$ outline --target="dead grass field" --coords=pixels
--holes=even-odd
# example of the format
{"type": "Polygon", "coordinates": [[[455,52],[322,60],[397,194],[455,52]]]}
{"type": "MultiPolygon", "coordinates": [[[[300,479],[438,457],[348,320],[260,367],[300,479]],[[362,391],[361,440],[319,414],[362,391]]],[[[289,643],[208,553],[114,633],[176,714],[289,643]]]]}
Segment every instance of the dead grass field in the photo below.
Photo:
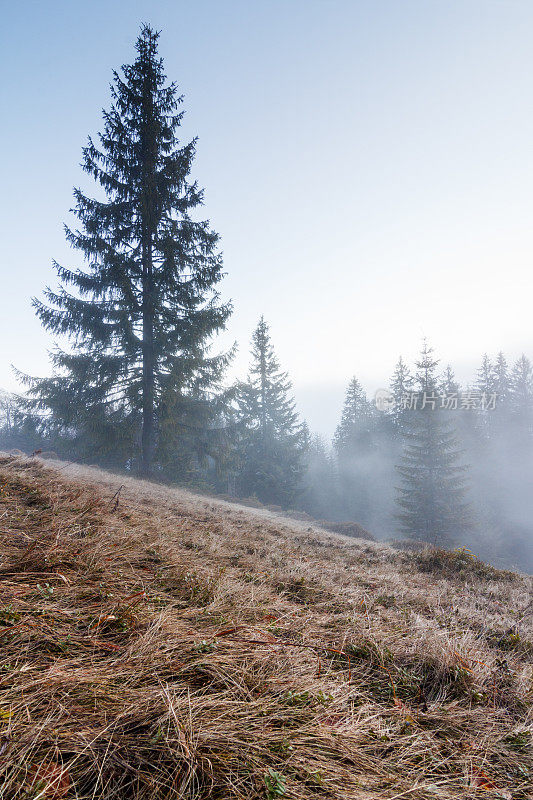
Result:
{"type": "Polygon", "coordinates": [[[466,553],[398,552],[381,545],[330,535],[306,523],[91,469],[4,455],[0,457],[0,798],[49,798],[273,800],[480,798],[532,798],[533,579],[495,570],[466,553]]]}

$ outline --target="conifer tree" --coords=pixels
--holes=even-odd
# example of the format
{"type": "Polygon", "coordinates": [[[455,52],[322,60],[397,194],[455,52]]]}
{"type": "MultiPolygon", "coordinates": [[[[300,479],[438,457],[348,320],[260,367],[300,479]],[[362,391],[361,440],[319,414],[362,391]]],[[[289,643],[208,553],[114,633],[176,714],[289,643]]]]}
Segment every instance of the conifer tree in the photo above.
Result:
{"type": "Polygon", "coordinates": [[[334,436],[334,446],[340,457],[344,454],[350,455],[360,449],[371,446],[375,426],[376,414],[374,406],[368,400],[366,394],[358,379],[354,376],[347,387],[341,419],[334,436]]]}
{"type": "Polygon", "coordinates": [[[489,437],[500,449],[509,436],[511,425],[510,396],[510,377],[508,363],[503,353],[499,352],[492,366],[492,373],[487,383],[495,397],[494,409],[485,415],[487,422],[487,428],[489,437]]]}
{"type": "Polygon", "coordinates": [[[487,406],[495,392],[495,366],[491,361],[486,352],[483,356],[481,364],[477,371],[477,379],[475,384],[475,388],[481,399],[476,416],[476,429],[481,435],[481,441],[475,444],[481,445],[485,442],[490,441],[494,436],[495,415],[493,410],[488,411],[487,406]]]}
{"type": "Polygon", "coordinates": [[[507,438],[510,445],[510,455],[523,463],[529,463],[531,456],[533,429],[533,368],[529,359],[523,354],[514,364],[509,376],[508,397],[507,432],[507,438]]]}
{"type": "Polygon", "coordinates": [[[444,416],[439,407],[438,382],[436,375],[438,361],[434,358],[432,348],[424,341],[420,358],[416,363],[417,408],[411,416],[409,429],[405,435],[405,448],[398,470],[401,480],[397,501],[400,510],[397,515],[402,530],[407,536],[436,545],[450,546],[470,527],[469,507],[465,499],[465,468],[461,463],[462,454],[458,446],[452,422],[444,416]]]}
{"type": "Polygon", "coordinates": [[[519,563],[522,570],[533,563],[533,552],[531,530],[531,521],[533,517],[533,499],[531,491],[531,476],[533,472],[533,368],[529,359],[523,353],[510,370],[508,384],[507,406],[503,421],[498,450],[499,461],[498,466],[499,470],[497,490],[494,494],[497,517],[500,529],[503,533],[504,547],[507,557],[511,556],[515,565],[519,563]]]}
{"type": "Polygon", "coordinates": [[[103,189],[103,198],[92,199],[75,188],[75,213],[79,227],[65,230],[69,243],[86,257],[86,269],[67,268],[54,263],[61,285],[58,291],[46,289],[46,302],[33,301],[42,324],[52,333],[68,336],[71,348],[54,352],[52,359],[58,373],[46,380],[28,379],[34,411],[44,413],[45,423],[75,440],[98,440],[102,453],[113,449],[125,456],[139,453],[142,474],[150,474],[154,460],[160,457],[162,429],[166,431],[165,449],[180,450],[184,444],[183,433],[203,424],[210,399],[229,357],[209,354],[210,338],[225,325],[231,306],[220,302],[216,287],[223,275],[217,235],[206,221],[196,221],[192,214],[202,202],[202,190],[189,178],[197,140],[182,145],[177,137],[183,114],[176,84],[167,83],[158,49],[159,33],[145,25],[136,41],[136,60],[114,74],[111,109],[103,113],[104,128],[97,141],[90,138],[83,152],[83,169],[103,189]]]}
{"type": "Polygon", "coordinates": [[[529,359],[523,354],[514,365],[510,375],[509,386],[509,396],[510,410],[520,424],[524,432],[532,433],[531,425],[533,421],[533,368],[529,359]]]}
{"type": "Polygon", "coordinates": [[[373,485],[376,479],[375,464],[378,446],[377,434],[380,421],[375,406],[369,401],[359,380],[354,375],[347,388],[340,422],[336,430],[333,442],[337,457],[340,489],[343,500],[342,507],[342,515],[367,527],[372,527],[373,511],[373,485]]]}
{"type": "Polygon", "coordinates": [[[413,379],[408,366],[404,361],[402,356],[400,356],[397,363],[390,383],[390,387],[395,399],[399,402],[411,391],[413,384],[413,379]]]}
{"type": "Polygon", "coordinates": [[[241,468],[238,480],[240,494],[255,495],[262,501],[287,507],[295,498],[303,472],[303,457],[308,441],[306,427],[300,423],[291,394],[291,383],[286,372],[282,371],[274,351],[267,323],[262,316],[252,336],[252,361],[247,381],[239,387],[238,398],[239,417],[243,431],[240,445],[241,459],[241,468]]]}
{"type": "Polygon", "coordinates": [[[493,371],[490,383],[491,387],[496,394],[496,408],[504,410],[507,406],[509,395],[509,374],[508,365],[503,352],[500,351],[493,366],[493,371]]]}
{"type": "Polygon", "coordinates": [[[407,423],[408,416],[410,412],[408,408],[410,395],[413,388],[413,379],[408,366],[400,355],[390,383],[390,389],[394,398],[394,406],[391,413],[393,436],[396,440],[400,439],[407,423]]]}
{"type": "Polygon", "coordinates": [[[481,365],[477,372],[477,376],[476,387],[480,393],[489,395],[494,391],[495,377],[495,367],[486,353],[483,356],[481,365]]]}
{"type": "Polygon", "coordinates": [[[0,431],[7,436],[11,433],[15,425],[15,417],[17,410],[16,398],[10,393],[0,389],[0,431]]]}
{"type": "Polygon", "coordinates": [[[452,367],[448,364],[438,383],[438,389],[444,400],[444,407],[446,407],[446,403],[453,395],[457,396],[460,390],[460,387],[452,367]]]}

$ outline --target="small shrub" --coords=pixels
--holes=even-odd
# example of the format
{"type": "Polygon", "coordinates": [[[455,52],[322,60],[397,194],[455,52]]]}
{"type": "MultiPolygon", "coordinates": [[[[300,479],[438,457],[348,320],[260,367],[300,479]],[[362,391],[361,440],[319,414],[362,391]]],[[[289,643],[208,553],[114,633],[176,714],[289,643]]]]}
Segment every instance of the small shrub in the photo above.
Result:
{"type": "Polygon", "coordinates": [[[270,768],[269,768],[264,776],[264,780],[266,791],[267,800],[275,800],[275,798],[286,796],[286,779],[281,773],[277,772],[270,768]]]}
{"type": "Polygon", "coordinates": [[[208,642],[205,640],[203,640],[192,648],[195,651],[201,653],[209,653],[214,652],[217,648],[216,642],[208,642]]]}
{"type": "Polygon", "coordinates": [[[13,625],[18,622],[21,618],[21,614],[17,612],[13,609],[11,604],[5,607],[0,608],[0,626],[9,626],[13,625]]]}
{"type": "Polygon", "coordinates": [[[526,639],[522,638],[518,632],[512,628],[504,631],[498,630],[492,630],[485,634],[485,638],[488,644],[504,652],[512,652],[529,657],[533,657],[533,643],[526,639]]]}
{"type": "Polygon", "coordinates": [[[330,694],[326,694],[321,690],[315,695],[307,691],[297,692],[290,690],[281,698],[283,703],[289,706],[303,708],[313,707],[319,705],[328,705],[333,699],[330,694]]]}
{"type": "Polygon", "coordinates": [[[483,580],[514,580],[516,577],[514,573],[498,569],[484,562],[465,548],[449,551],[442,548],[428,548],[412,557],[421,571],[441,575],[448,578],[457,578],[461,579],[476,578],[483,580]]]}

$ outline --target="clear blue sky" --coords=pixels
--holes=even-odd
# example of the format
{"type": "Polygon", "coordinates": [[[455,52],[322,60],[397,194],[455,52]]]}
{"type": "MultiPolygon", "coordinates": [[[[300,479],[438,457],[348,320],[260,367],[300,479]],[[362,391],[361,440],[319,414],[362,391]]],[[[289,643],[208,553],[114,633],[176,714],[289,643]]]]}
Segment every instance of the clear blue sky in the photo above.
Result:
{"type": "Polygon", "coordinates": [[[399,354],[414,358],[422,335],[428,335],[444,362],[452,362],[461,378],[470,378],[483,351],[533,355],[532,286],[533,222],[533,3],[529,0],[252,0],[31,2],[20,1],[2,8],[0,258],[2,272],[0,386],[15,388],[9,363],[30,374],[47,374],[50,341],[30,309],[30,296],[54,281],[52,257],[67,265],[81,266],[80,255],[66,248],[62,228],[72,202],[72,185],[92,188],[78,166],[87,135],[101,129],[101,108],[108,105],[111,70],[132,59],[134,40],[143,21],[162,29],[161,48],[169,78],[177,80],[185,97],[184,137],[199,136],[195,175],[206,190],[205,214],[221,234],[227,273],[222,292],[234,300],[235,312],[221,346],[236,339],[241,346],[234,373],[245,374],[250,333],[262,312],[270,323],[279,358],[292,377],[299,406],[313,428],[330,433],[339,414],[344,386],[355,372],[370,392],[386,383],[399,354]]]}

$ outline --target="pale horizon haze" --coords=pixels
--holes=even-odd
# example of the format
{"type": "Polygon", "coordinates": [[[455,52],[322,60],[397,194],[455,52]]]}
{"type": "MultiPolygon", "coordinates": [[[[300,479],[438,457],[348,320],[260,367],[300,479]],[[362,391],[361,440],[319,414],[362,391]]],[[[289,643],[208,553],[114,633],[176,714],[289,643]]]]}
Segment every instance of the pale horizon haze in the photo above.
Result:
{"type": "Polygon", "coordinates": [[[67,266],[82,267],[82,256],[66,245],[62,225],[68,223],[74,185],[91,194],[94,185],[79,166],[85,140],[102,129],[101,110],[108,107],[111,72],[134,58],[134,41],[143,22],[162,30],[160,46],[168,78],[177,82],[184,98],[183,140],[199,136],[193,174],[205,189],[204,217],[219,231],[227,276],[220,288],[223,298],[232,298],[236,310],[214,348],[224,349],[236,340],[240,348],[230,375],[244,377],[248,365],[250,335],[262,313],[268,321],[279,360],[292,379],[298,407],[313,430],[330,436],[339,418],[345,385],[355,373],[370,394],[388,383],[399,354],[412,363],[426,335],[444,366],[450,362],[463,383],[473,380],[483,353],[505,352],[512,362],[523,352],[533,358],[532,292],[533,220],[533,3],[522,0],[287,0],[167,2],[27,2],[3,3],[1,44],[2,80],[0,259],[2,270],[0,389],[17,390],[11,364],[27,374],[44,375],[50,371],[46,353],[54,344],[33,313],[30,299],[55,281],[52,258],[67,266]]]}

